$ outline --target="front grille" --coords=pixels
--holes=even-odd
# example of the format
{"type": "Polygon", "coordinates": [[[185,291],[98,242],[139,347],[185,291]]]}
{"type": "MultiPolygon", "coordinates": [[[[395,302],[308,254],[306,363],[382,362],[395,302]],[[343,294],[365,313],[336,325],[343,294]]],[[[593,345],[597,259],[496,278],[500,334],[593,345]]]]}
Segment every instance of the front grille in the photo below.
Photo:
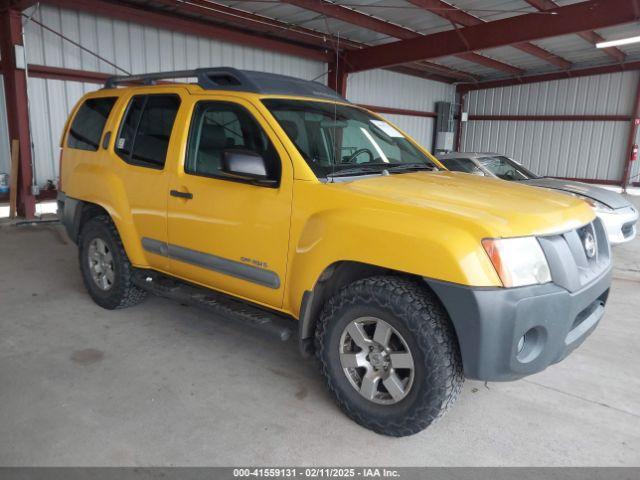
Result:
{"type": "Polygon", "coordinates": [[[579,313],[578,314],[575,319],[570,330],[572,331],[582,323],[586,319],[600,306],[604,307],[606,303],[609,292],[608,288],[602,295],[579,313]]]}
{"type": "Polygon", "coordinates": [[[632,221],[627,223],[623,225],[621,230],[624,237],[625,238],[627,238],[633,234],[633,229],[635,222],[636,221],[632,221]]]}
{"type": "Polygon", "coordinates": [[[540,237],[539,240],[549,264],[552,278],[554,282],[572,292],[577,291],[601,275],[610,265],[611,259],[610,250],[606,233],[600,220],[596,218],[593,222],[582,227],[562,234],[540,237]]]}

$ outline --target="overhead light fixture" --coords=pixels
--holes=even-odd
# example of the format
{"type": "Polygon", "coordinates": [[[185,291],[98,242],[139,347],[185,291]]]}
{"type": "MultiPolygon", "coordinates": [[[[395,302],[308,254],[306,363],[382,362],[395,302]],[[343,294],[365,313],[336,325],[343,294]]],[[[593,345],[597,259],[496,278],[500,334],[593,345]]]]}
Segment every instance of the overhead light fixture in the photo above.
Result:
{"type": "Polygon", "coordinates": [[[631,37],[615,40],[607,41],[596,43],[596,48],[606,48],[629,44],[636,43],[640,42],[640,36],[631,37]]]}

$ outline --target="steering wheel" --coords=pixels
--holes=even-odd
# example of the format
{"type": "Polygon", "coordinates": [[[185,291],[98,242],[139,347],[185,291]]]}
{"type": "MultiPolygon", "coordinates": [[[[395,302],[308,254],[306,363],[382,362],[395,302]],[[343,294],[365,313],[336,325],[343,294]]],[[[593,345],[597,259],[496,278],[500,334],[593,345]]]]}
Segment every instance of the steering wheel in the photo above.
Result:
{"type": "Polygon", "coordinates": [[[354,163],[358,156],[359,156],[364,153],[368,153],[369,159],[368,163],[372,163],[375,159],[373,154],[369,149],[365,148],[361,148],[356,151],[345,160],[344,159],[342,163],[347,163],[345,164],[354,163]]]}
{"type": "Polygon", "coordinates": [[[514,180],[516,177],[516,171],[513,169],[508,171],[503,174],[504,178],[508,180],[514,180]]]}

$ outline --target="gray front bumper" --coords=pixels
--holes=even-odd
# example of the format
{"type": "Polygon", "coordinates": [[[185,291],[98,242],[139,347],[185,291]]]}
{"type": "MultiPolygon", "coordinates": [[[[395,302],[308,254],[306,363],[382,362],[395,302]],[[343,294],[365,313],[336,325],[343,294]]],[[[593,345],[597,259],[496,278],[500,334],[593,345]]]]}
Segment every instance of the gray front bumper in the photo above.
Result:
{"type": "Polygon", "coordinates": [[[573,293],[553,283],[517,288],[477,288],[424,279],[439,297],[452,319],[458,338],[462,356],[465,374],[469,378],[490,381],[506,381],[516,379],[542,371],[550,365],[559,362],[580,345],[595,328],[603,315],[611,281],[611,267],[583,288],[573,293]],[[524,348],[519,353],[518,344],[527,332],[524,348]]]}

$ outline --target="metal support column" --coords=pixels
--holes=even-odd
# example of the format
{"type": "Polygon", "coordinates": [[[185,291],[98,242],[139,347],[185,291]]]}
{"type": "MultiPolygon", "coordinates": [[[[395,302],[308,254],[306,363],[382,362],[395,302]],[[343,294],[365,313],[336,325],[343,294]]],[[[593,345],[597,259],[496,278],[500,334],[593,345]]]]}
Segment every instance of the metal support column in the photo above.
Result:
{"type": "Polygon", "coordinates": [[[636,89],[636,93],[631,118],[629,135],[627,144],[625,162],[622,180],[622,186],[624,192],[629,184],[632,168],[633,156],[633,149],[640,120],[640,78],[639,76],[636,89]]]}
{"type": "Polygon", "coordinates": [[[467,92],[466,90],[459,90],[459,109],[457,121],[455,151],[459,152],[461,149],[462,133],[462,129],[465,122],[462,121],[462,116],[464,111],[467,92]]]}
{"type": "Polygon", "coordinates": [[[3,65],[4,84],[9,133],[10,139],[19,139],[19,171],[17,203],[17,214],[31,220],[35,215],[35,197],[31,189],[33,175],[27,94],[27,80],[25,70],[17,68],[15,46],[22,45],[22,19],[20,11],[9,9],[0,12],[0,49],[3,65]]]}

